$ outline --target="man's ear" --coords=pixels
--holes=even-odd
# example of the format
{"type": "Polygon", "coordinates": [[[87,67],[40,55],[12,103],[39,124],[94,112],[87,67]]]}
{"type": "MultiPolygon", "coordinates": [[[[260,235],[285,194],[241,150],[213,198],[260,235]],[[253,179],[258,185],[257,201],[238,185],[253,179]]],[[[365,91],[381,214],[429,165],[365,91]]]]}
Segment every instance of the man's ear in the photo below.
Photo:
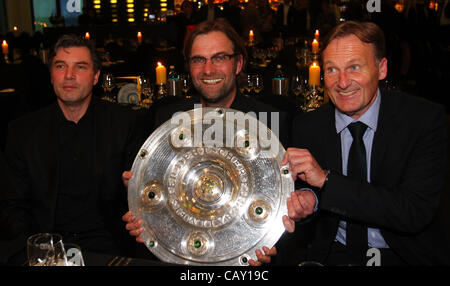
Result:
{"type": "Polygon", "coordinates": [[[388,71],[387,63],[387,59],[383,57],[379,63],[379,72],[378,79],[381,80],[385,79],[387,75],[387,69],[388,71]]]}
{"type": "Polygon", "coordinates": [[[241,71],[243,67],[243,61],[244,63],[243,57],[242,55],[238,55],[236,58],[236,68],[235,75],[238,75],[241,71]]]}
{"type": "Polygon", "coordinates": [[[93,83],[94,87],[98,82],[99,77],[100,73],[100,69],[95,73],[94,78],[94,85],[93,83]]]}

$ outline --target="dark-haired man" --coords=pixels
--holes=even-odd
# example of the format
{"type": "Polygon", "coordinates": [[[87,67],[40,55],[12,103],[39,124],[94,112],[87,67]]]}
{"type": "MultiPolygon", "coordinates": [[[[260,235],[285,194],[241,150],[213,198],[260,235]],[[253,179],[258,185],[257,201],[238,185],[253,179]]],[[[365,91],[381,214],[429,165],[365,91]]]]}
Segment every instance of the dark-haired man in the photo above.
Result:
{"type": "MultiPolygon", "coordinates": [[[[257,116],[261,112],[266,112],[268,121],[266,126],[278,128],[281,143],[285,146],[289,145],[290,122],[288,114],[251,98],[240,95],[237,86],[237,77],[244,67],[247,57],[245,46],[241,38],[227,21],[223,19],[201,23],[188,35],[184,49],[185,58],[193,84],[198,94],[190,99],[177,102],[158,108],[155,118],[156,127],[170,119],[175,112],[191,110],[196,103],[204,107],[222,107],[234,109],[243,113],[254,112],[257,116]],[[270,121],[272,112],[278,112],[279,122],[270,121]]],[[[137,241],[143,241],[138,237],[144,230],[142,221],[136,221],[136,217],[129,212],[122,218],[128,223],[127,228],[132,236],[137,236],[137,241]]],[[[261,262],[269,262],[270,258],[258,249],[257,254],[259,262],[251,261],[251,264],[255,265],[261,262]]],[[[123,173],[124,184],[127,184],[132,175],[131,171],[123,173]]],[[[274,255],[275,249],[263,248],[266,254],[274,255]]]]}
{"type": "Polygon", "coordinates": [[[65,35],[58,40],[50,56],[51,81],[58,101],[49,106],[10,123],[7,138],[5,153],[11,172],[14,188],[5,194],[0,206],[0,220],[3,233],[11,238],[28,235],[39,232],[52,232],[62,234],[64,242],[71,242],[79,244],[83,250],[116,254],[124,254],[126,244],[121,244],[124,232],[120,217],[127,208],[126,192],[120,178],[123,169],[129,169],[137,151],[139,139],[135,130],[137,126],[134,114],[120,106],[98,101],[94,98],[92,90],[100,75],[100,62],[94,47],[88,40],[73,35],[65,35]]]}

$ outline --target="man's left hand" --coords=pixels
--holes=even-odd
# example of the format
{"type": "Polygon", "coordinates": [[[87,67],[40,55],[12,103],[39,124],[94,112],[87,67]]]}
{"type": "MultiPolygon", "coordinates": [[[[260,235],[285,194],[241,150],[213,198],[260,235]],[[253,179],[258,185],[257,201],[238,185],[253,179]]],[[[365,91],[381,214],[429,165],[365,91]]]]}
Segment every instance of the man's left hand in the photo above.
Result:
{"type": "Polygon", "coordinates": [[[256,261],[252,259],[249,260],[249,264],[252,266],[260,266],[264,264],[267,264],[271,262],[271,257],[276,255],[277,253],[276,247],[272,247],[270,250],[268,247],[265,246],[261,249],[265,252],[263,253],[260,249],[256,250],[257,261],[256,261]]]}

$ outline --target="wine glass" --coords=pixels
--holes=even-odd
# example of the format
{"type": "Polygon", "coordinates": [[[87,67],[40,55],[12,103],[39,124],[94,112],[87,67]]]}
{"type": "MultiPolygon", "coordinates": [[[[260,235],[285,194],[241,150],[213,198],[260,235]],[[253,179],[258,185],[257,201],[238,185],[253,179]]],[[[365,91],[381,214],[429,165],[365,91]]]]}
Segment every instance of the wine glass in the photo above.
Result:
{"type": "Polygon", "coordinates": [[[256,74],[257,75],[253,75],[253,88],[254,92],[258,95],[263,89],[264,85],[263,84],[263,79],[262,75],[256,74]]]}
{"type": "Polygon", "coordinates": [[[43,233],[39,233],[29,237],[27,240],[27,248],[28,262],[30,266],[68,266],[67,259],[61,235],[57,234],[43,233]]]}
{"type": "Polygon", "coordinates": [[[306,44],[307,42],[305,40],[305,46],[301,47],[298,48],[298,52],[296,52],[296,56],[298,60],[298,65],[301,67],[309,67],[311,60],[311,56],[310,52],[308,48],[306,48],[306,44]]]}
{"type": "Polygon", "coordinates": [[[297,74],[298,75],[293,75],[291,82],[291,90],[295,97],[295,100],[300,108],[303,108],[305,104],[305,96],[307,89],[307,82],[301,75],[297,74]]]}
{"type": "Polygon", "coordinates": [[[108,73],[106,74],[104,74],[103,77],[102,86],[104,91],[104,95],[102,98],[103,100],[110,101],[114,101],[112,94],[112,90],[114,89],[114,78],[112,74],[108,73]]]}
{"type": "Polygon", "coordinates": [[[141,102],[141,106],[145,108],[149,108],[152,102],[153,90],[150,81],[147,77],[141,76],[139,78],[140,86],[141,102]]]}
{"type": "Polygon", "coordinates": [[[295,75],[292,77],[291,84],[291,90],[293,94],[297,97],[301,94],[305,92],[306,86],[306,85],[305,81],[301,75],[295,75]]]}
{"type": "Polygon", "coordinates": [[[237,83],[239,90],[240,94],[244,94],[246,83],[247,85],[247,78],[245,74],[244,73],[240,73],[237,78],[237,83]]]}
{"type": "Polygon", "coordinates": [[[190,75],[188,74],[183,74],[185,75],[180,75],[179,79],[181,83],[181,89],[185,98],[189,98],[192,97],[188,94],[188,90],[189,92],[191,86],[191,82],[190,75]]]}
{"type": "Polygon", "coordinates": [[[253,89],[253,82],[252,75],[248,74],[250,75],[247,75],[246,85],[245,83],[244,88],[247,93],[247,96],[250,96],[251,92],[253,89]]]}

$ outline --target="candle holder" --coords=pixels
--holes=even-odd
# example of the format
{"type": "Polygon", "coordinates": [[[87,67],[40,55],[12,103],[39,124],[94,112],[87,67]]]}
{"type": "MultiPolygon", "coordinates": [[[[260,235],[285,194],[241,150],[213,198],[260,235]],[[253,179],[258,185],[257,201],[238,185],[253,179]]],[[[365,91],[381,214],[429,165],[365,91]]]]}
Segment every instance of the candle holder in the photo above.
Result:
{"type": "Polygon", "coordinates": [[[314,110],[320,107],[323,103],[323,90],[320,86],[312,85],[305,94],[305,100],[306,104],[302,108],[304,112],[309,112],[314,110]]]}
{"type": "Polygon", "coordinates": [[[160,99],[166,96],[167,95],[166,84],[162,83],[158,83],[157,85],[156,83],[156,91],[155,96],[156,94],[156,99],[160,99]]]}
{"type": "Polygon", "coordinates": [[[4,54],[4,57],[5,63],[10,64],[10,63],[9,59],[8,54],[4,54]]]}

